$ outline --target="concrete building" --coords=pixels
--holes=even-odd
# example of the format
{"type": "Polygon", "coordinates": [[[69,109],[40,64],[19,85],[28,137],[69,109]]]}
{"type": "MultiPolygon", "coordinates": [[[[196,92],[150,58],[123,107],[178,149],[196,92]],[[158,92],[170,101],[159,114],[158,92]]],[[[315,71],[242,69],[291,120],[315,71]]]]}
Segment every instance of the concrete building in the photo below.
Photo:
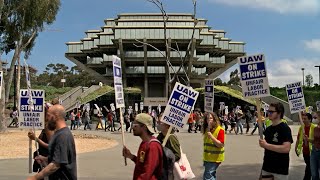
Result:
{"type": "MultiPolygon", "coordinates": [[[[204,78],[215,78],[237,62],[237,57],[245,55],[244,47],[245,43],[232,41],[230,38],[225,37],[226,32],[222,30],[217,30],[208,26],[206,19],[199,18],[195,19],[191,14],[182,14],[176,13],[168,14],[169,18],[166,27],[166,36],[169,46],[175,49],[179,46],[180,53],[169,48],[170,62],[173,67],[168,67],[165,58],[162,54],[165,54],[166,48],[164,38],[164,26],[162,14],[134,14],[120,14],[117,18],[111,19],[106,19],[103,26],[98,30],[88,30],[85,37],[77,42],[67,42],[68,49],[65,56],[81,68],[87,71],[97,78],[97,80],[109,85],[113,84],[112,59],[112,55],[116,55],[121,58],[123,69],[123,84],[127,87],[139,87],[142,91],[142,95],[145,101],[145,106],[152,105],[165,104],[169,93],[169,73],[172,74],[177,71],[182,63],[181,56],[184,57],[189,43],[191,40],[191,49],[187,58],[183,65],[187,74],[190,79],[191,86],[195,88],[203,86],[204,78]],[[159,52],[147,45],[136,41],[138,41],[150,44],[162,52],[159,52]],[[193,39],[191,39],[194,27],[194,22],[197,22],[195,27],[193,39]]],[[[185,76],[182,69],[178,74],[181,79],[185,76]]]]}

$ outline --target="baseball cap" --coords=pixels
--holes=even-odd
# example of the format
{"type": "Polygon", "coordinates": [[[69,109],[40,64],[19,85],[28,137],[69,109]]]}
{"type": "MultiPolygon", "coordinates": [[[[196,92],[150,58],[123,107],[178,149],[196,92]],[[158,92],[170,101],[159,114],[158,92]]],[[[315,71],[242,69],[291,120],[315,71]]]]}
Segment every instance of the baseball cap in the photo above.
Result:
{"type": "Polygon", "coordinates": [[[152,118],[149,114],[143,113],[141,113],[137,115],[135,120],[140,123],[145,125],[152,134],[154,134],[155,133],[153,129],[153,122],[152,118]]]}

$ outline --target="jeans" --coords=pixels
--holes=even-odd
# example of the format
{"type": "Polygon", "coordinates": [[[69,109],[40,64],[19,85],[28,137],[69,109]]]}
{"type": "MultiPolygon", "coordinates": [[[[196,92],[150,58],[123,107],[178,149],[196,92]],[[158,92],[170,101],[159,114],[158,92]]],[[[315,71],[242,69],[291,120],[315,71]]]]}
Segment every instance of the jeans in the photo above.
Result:
{"type": "Polygon", "coordinates": [[[218,166],[219,168],[220,163],[212,162],[205,162],[207,161],[204,162],[205,170],[203,176],[203,180],[216,180],[216,173],[218,166]]]}
{"type": "Polygon", "coordinates": [[[75,130],[76,122],[75,120],[71,120],[71,124],[70,128],[71,130],[75,130]]]}
{"type": "Polygon", "coordinates": [[[243,126],[241,122],[240,121],[236,123],[238,124],[236,125],[237,127],[236,133],[239,133],[239,128],[241,130],[241,134],[243,134],[243,126]]]}
{"type": "Polygon", "coordinates": [[[311,176],[310,163],[310,154],[303,154],[304,160],[306,165],[304,179],[302,180],[311,180],[311,176]]]}
{"type": "MultiPolygon", "coordinates": [[[[258,127],[258,122],[256,122],[255,126],[252,132],[250,133],[253,134],[255,132],[258,127]]],[[[263,131],[265,131],[266,127],[265,123],[262,123],[263,131]]]]}
{"type": "Polygon", "coordinates": [[[320,150],[316,150],[313,146],[310,158],[310,166],[311,170],[312,180],[319,180],[319,176],[320,162],[320,150]]]}

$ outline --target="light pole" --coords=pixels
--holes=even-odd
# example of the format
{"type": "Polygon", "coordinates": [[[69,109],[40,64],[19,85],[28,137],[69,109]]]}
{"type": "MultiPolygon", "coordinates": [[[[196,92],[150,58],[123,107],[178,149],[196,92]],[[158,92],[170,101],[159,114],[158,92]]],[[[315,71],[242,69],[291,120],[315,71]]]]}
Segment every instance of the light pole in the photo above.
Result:
{"type": "Polygon", "coordinates": [[[319,69],[319,80],[318,85],[320,85],[320,65],[316,66],[313,66],[319,69]]]}
{"type": "Polygon", "coordinates": [[[64,74],[64,70],[62,68],[62,72],[63,76],[61,80],[63,87],[64,89],[64,84],[66,81],[64,74]]]}
{"type": "Polygon", "coordinates": [[[303,77],[303,87],[304,85],[304,72],[305,68],[301,68],[303,77]]]}

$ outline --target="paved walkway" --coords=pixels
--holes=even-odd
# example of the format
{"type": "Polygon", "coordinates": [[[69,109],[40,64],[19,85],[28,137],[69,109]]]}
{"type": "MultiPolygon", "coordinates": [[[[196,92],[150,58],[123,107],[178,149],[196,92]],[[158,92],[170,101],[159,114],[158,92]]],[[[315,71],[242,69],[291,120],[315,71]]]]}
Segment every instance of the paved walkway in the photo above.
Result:
{"type": "MultiPolygon", "coordinates": [[[[128,166],[124,166],[124,160],[121,154],[122,149],[121,142],[121,134],[101,131],[87,131],[79,130],[75,133],[84,133],[96,134],[118,140],[120,144],[110,149],[88,153],[78,154],[78,176],[80,180],[123,180],[132,179],[134,164],[128,159],[128,166]]],[[[241,179],[246,180],[256,180],[259,176],[263,154],[263,150],[258,146],[258,135],[253,136],[228,134],[226,138],[226,161],[218,168],[218,180],[237,180],[241,179]]],[[[190,134],[183,130],[183,132],[177,133],[179,139],[182,145],[184,151],[187,155],[197,179],[201,179],[203,171],[202,160],[202,137],[200,133],[195,134],[195,133],[190,134]]],[[[15,159],[13,160],[0,160],[0,180],[23,180],[27,177],[28,165],[27,159],[15,159]]],[[[297,158],[292,148],[291,152],[290,171],[290,180],[299,180],[303,179],[304,169],[304,163],[302,158],[297,158]]],[[[128,148],[135,154],[140,143],[140,138],[128,133],[125,136],[128,148]]],[[[298,126],[292,126],[294,141],[296,137],[298,126]]]]}

